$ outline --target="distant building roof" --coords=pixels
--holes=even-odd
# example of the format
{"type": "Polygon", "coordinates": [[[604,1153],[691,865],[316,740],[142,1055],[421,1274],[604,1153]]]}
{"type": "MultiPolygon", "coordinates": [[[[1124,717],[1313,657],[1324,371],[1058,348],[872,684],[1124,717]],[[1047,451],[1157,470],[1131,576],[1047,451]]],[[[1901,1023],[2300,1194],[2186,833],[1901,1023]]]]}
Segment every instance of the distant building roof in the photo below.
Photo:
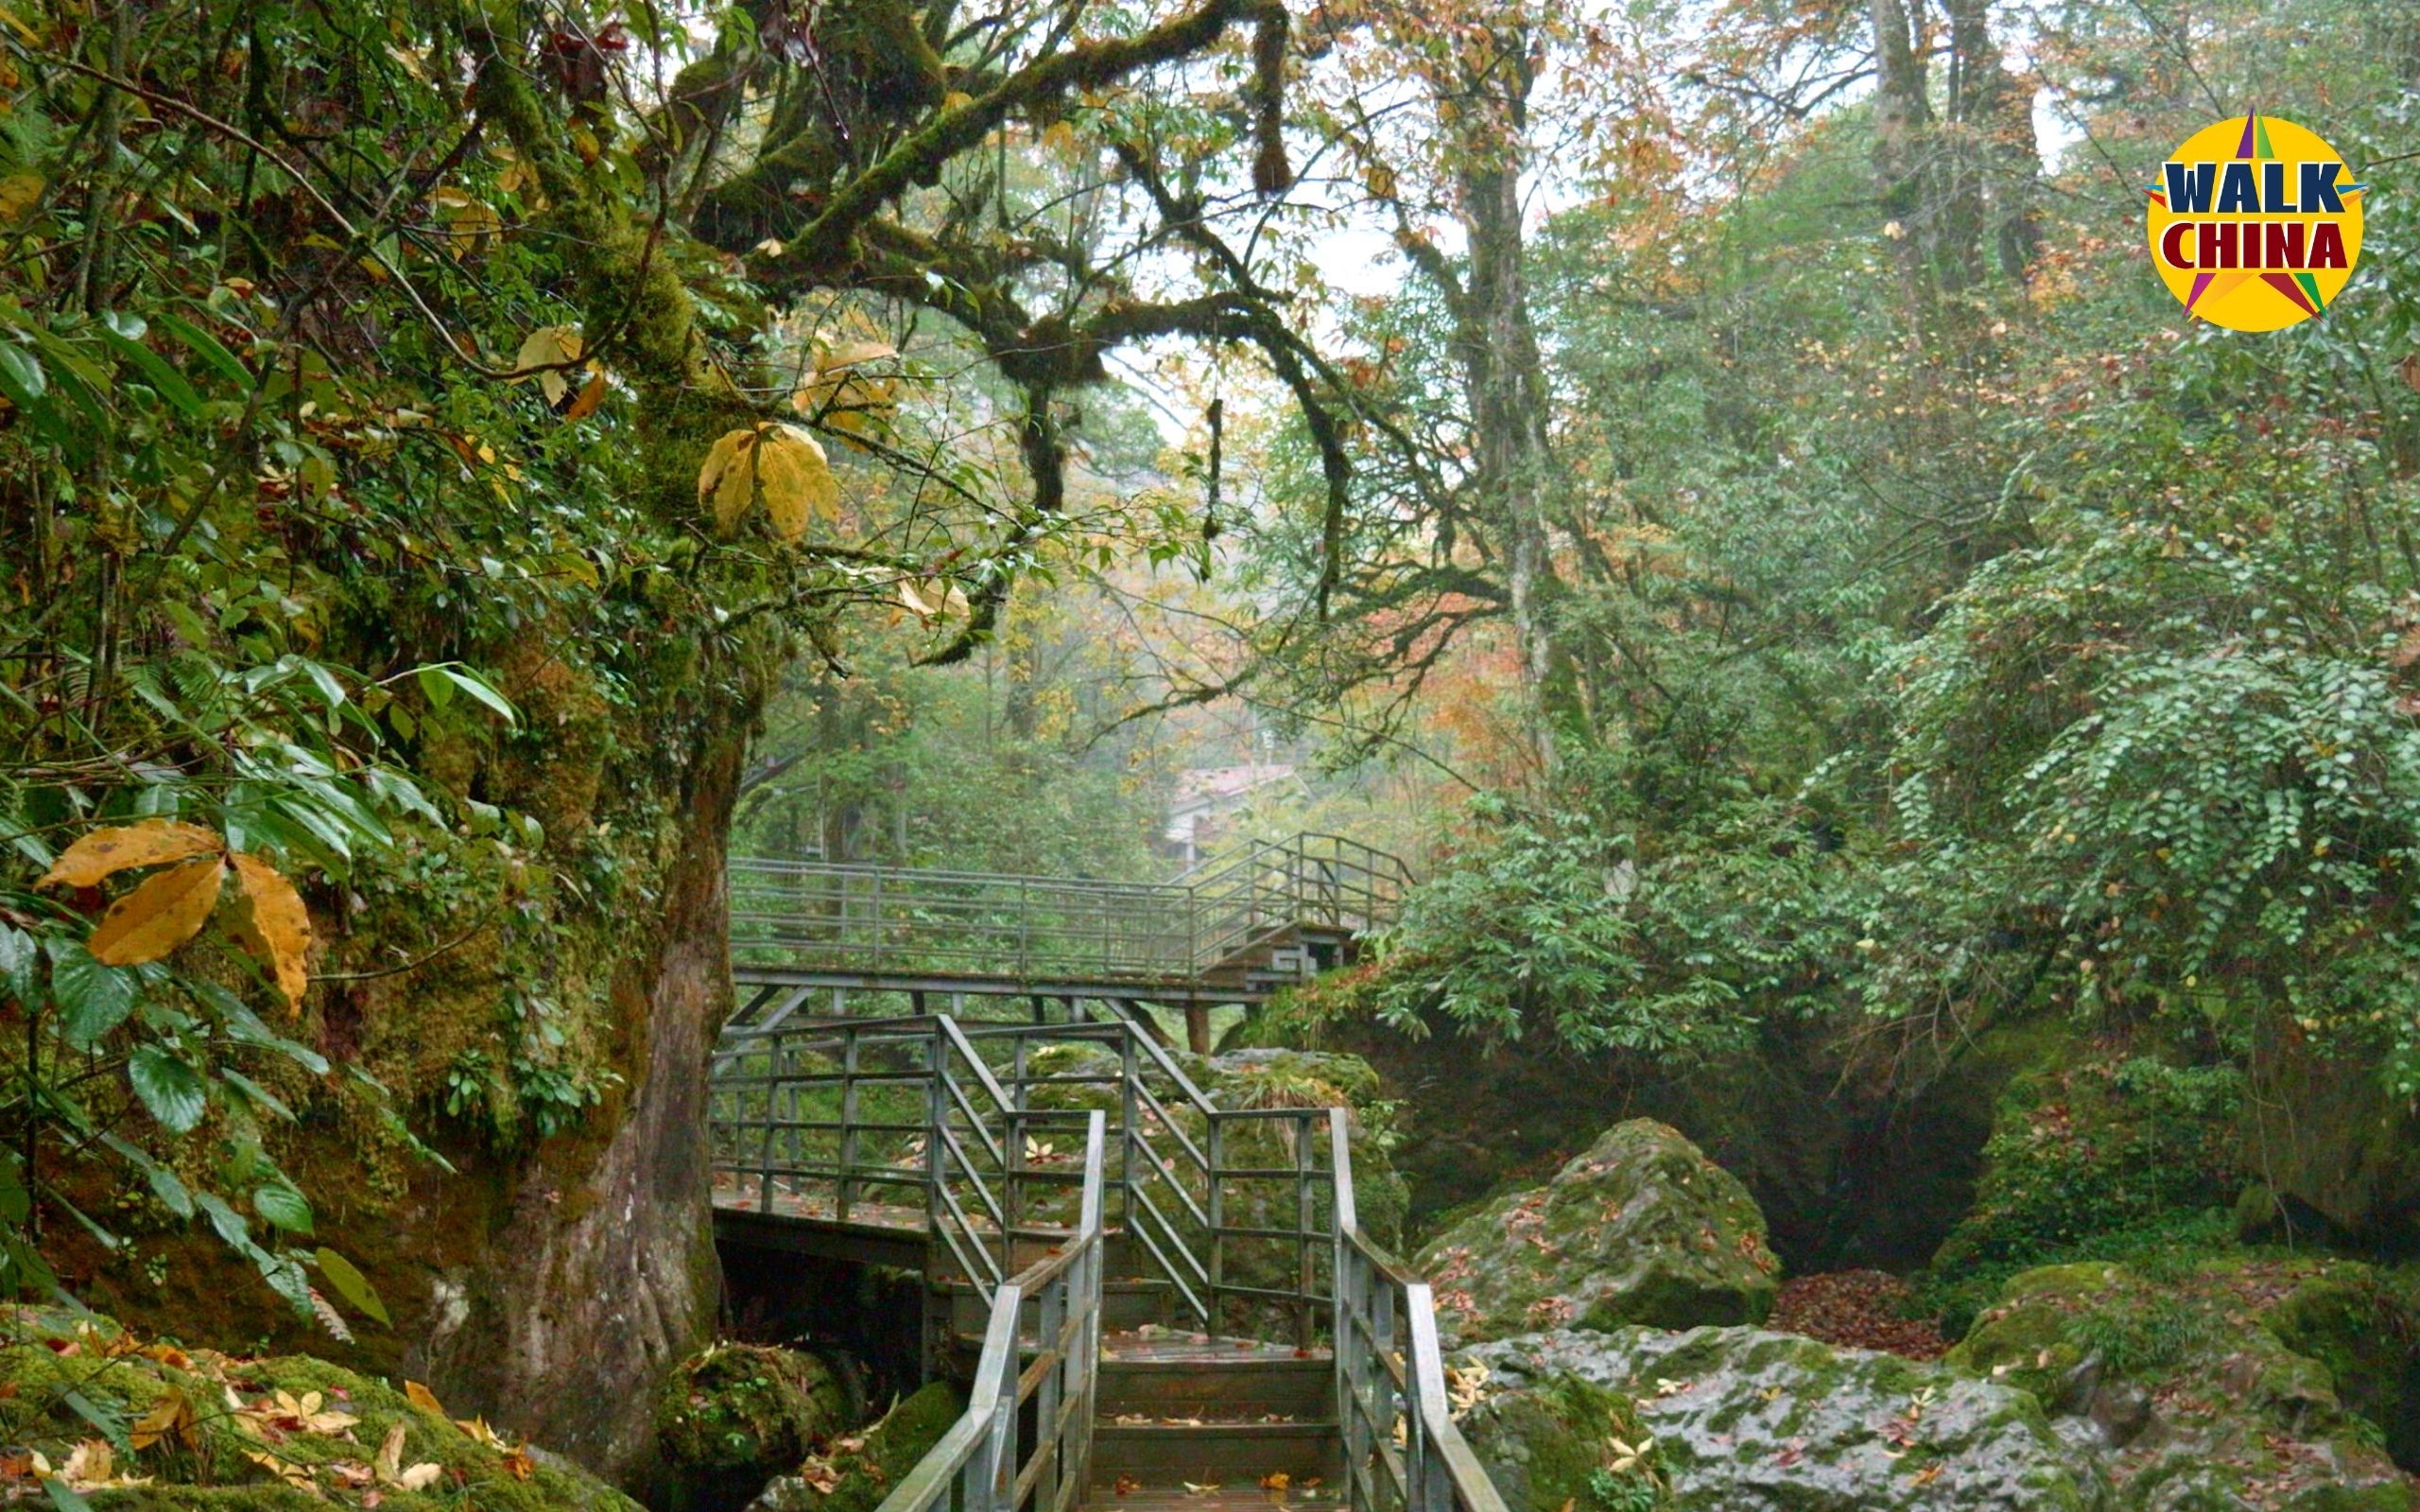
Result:
{"type": "Polygon", "coordinates": [[[1239,798],[1265,785],[1293,778],[1296,769],[1289,764],[1253,764],[1231,766],[1185,769],[1178,774],[1171,808],[1178,810],[1212,806],[1239,798]]]}

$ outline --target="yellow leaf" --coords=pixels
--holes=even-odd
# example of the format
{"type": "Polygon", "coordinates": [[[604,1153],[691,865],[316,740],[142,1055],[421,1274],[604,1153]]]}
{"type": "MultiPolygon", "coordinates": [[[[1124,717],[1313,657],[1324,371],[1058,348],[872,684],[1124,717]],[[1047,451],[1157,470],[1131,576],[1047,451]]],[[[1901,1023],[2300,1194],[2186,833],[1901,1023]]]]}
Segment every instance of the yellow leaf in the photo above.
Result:
{"type": "Polygon", "coordinates": [[[768,429],[756,446],[756,472],[773,531],[784,540],[797,541],[804,535],[810,517],[838,518],[839,489],[822,447],[808,434],[793,426],[780,425],[768,429]]]}
{"type": "Polygon", "coordinates": [[[560,366],[578,361],[585,346],[577,329],[566,324],[536,328],[524,341],[515,358],[516,380],[535,375],[549,405],[559,404],[569,388],[569,381],[560,366]],[[529,369],[546,369],[533,373],[529,369]]]}
{"type": "Polygon", "coordinates": [[[19,172],[0,179],[0,221],[14,222],[22,218],[39,201],[46,182],[40,175],[28,172],[19,172]]]}
{"type": "Polygon", "coordinates": [[[132,1425],[130,1442],[137,1451],[148,1448],[172,1434],[190,1446],[200,1441],[199,1417],[191,1401],[180,1388],[171,1385],[151,1411],[132,1425]]]}
{"type": "Polygon", "coordinates": [[[456,1420],[456,1426],[475,1442],[493,1448],[500,1449],[505,1447],[504,1441],[481,1417],[467,1420],[456,1420]]]}
{"type": "Polygon", "coordinates": [[[313,940],[308,914],[293,884],[266,861],[254,855],[239,853],[232,856],[245,904],[238,912],[238,936],[246,947],[270,970],[291,1010],[299,1010],[307,984],[306,960],[313,940]]]}
{"type": "Polygon", "coordinates": [[[754,479],[754,453],[759,434],[753,427],[728,432],[712,446],[700,472],[698,490],[700,507],[709,509],[718,529],[727,533],[735,527],[752,497],[754,479]]]}
{"type": "Polygon", "coordinates": [[[1045,145],[1060,150],[1073,150],[1079,143],[1073,124],[1063,119],[1053,123],[1041,133],[1041,140],[1045,145]]]}
{"type": "Polygon", "coordinates": [[[60,1470],[62,1475],[74,1487],[112,1480],[113,1472],[113,1453],[107,1441],[95,1439],[79,1442],[60,1470]]]}
{"type": "Polygon", "coordinates": [[[593,414],[600,405],[607,390],[607,380],[604,371],[593,369],[588,380],[573,402],[564,411],[564,420],[569,421],[581,420],[593,414]]]}
{"type": "Polygon", "coordinates": [[[857,435],[866,428],[867,411],[887,408],[895,402],[896,378],[863,371],[867,365],[897,356],[896,348],[877,340],[831,342],[818,336],[814,366],[795,389],[790,403],[801,413],[821,417],[829,426],[857,435]]]}
{"type": "Polygon", "coordinates": [[[441,1473],[441,1465],[424,1462],[413,1466],[404,1470],[398,1479],[398,1483],[405,1490],[415,1491],[422,1490],[436,1483],[441,1473]]]}
{"type": "Polygon", "coordinates": [[[475,249],[486,238],[501,231],[502,222],[494,210],[459,188],[446,187],[436,191],[431,198],[447,228],[456,256],[475,249]]]}
{"type": "Polygon", "coordinates": [[[375,1458],[373,1469],[381,1480],[392,1482],[399,1478],[401,1471],[401,1456],[405,1442],[406,1431],[405,1424],[399,1419],[389,1429],[375,1458]]]}
{"type": "Polygon", "coordinates": [[[245,1458],[268,1469],[288,1486],[316,1497],[321,1494],[315,1478],[307,1468],[270,1452],[256,1451],[245,1451],[245,1458]]]}
{"type": "Polygon", "coordinates": [[[152,876],[112,905],[90,938],[87,948],[95,960],[109,966],[132,966],[161,959],[199,932],[216,902],[227,866],[223,856],[188,862],[152,876]]]}
{"type": "Polygon", "coordinates": [[[406,1380],[405,1383],[405,1395],[414,1405],[441,1417],[445,1414],[438,1400],[426,1386],[415,1381],[406,1380]]]}
{"type": "Polygon", "coordinates": [[[165,819],[147,819],[132,825],[95,830],[77,839],[37,884],[78,888],[93,886],[119,870],[163,865],[219,850],[223,843],[217,833],[199,826],[165,819]]]}

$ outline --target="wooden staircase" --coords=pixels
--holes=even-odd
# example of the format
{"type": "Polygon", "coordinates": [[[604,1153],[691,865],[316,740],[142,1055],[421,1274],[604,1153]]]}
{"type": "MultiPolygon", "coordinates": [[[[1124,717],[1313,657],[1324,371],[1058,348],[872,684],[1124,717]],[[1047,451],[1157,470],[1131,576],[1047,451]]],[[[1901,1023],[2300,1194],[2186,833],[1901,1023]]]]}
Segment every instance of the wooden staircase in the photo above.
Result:
{"type": "Polygon", "coordinates": [[[1161,1332],[1107,1336],[1099,1365],[1090,1502],[1103,1506],[1174,1495],[1199,1499],[1211,1486],[1267,1507],[1271,1490],[1287,1491],[1288,1502],[1340,1485],[1343,1443],[1336,1414],[1335,1364],[1330,1352],[1161,1332]]]}

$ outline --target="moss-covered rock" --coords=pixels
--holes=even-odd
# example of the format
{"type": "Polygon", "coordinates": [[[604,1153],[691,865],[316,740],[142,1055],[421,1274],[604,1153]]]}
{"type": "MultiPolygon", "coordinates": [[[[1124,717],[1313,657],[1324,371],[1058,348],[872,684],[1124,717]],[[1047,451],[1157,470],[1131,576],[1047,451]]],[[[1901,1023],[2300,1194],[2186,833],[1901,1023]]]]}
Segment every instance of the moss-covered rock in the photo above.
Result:
{"type": "Polygon", "coordinates": [[[1461,1418],[1461,1427],[1513,1512],[2100,1512],[2109,1490],[2089,1457],[2074,1453],[2026,1392],[1945,1366],[1746,1328],[1702,1328],[1681,1333],[1626,1327],[1608,1332],[1565,1330],[1487,1343],[1459,1357],[1460,1386],[1478,1400],[1461,1418]]]}
{"type": "Polygon", "coordinates": [[[1463,1217],[1426,1248],[1418,1264],[1436,1287],[1441,1327],[1449,1338],[1475,1341],[1566,1327],[1607,1330],[1633,1323],[1669,1328],[1761,1322],[1777,1292],[1778,1264],[1766,1246],[1764,1221],[1744,1187],[1668,1125],[1636,1119],[1614,1126],[1544,1186],[1502,1197],[1463,1217]]]}
{"type": "Polygon", "coordinates": [[[2389,1452],[2420,1449],[2420,1320],[2394,1282],[2369,1266],[2335,1260],[2238,1256],[2204,1262],[2155,1280],[2114,1263],[2082,1263],[2038,1269],[2017,1277],[1950,1357],[1953,1363],[2030,1390],[2072,1425],[2075,1438],[2104,1453],[2123,1506],[2146,1512],[2253,1506],[2311,1512],[2406,1512],[2420,1505],[2420,1493],[2389,1452]]]}
{"type": "MultiPolygon", "coordinates": [[[[434,1512],[475,1505],[489,1512],[638,1512],[637,1503],[558,1457],[498,1435],[481,1420],[454,1421],[424,1393],[419,1397],[311,1356],[243,1358],[134,1337],[109,1318],[55,1308],[15,1307],[0,1314],[0,1441],[14,1454],[40,1455],[99,1509],[236,1508],[284,1509],[370,1502],[394,1512],[434,1512]],[[95,1473],[105,1452],[109,1470],[95,1473]]],[[[26,1489],[25,1462],[10,1460],[26,1489]]]]}
{"type": "Polygon", "coordinates": [[[797,1466],[823,1440],[856,1424],[863,1416],[849,1381],[817,1356],[768,1346],[719,1342],[684,1361],[665,1382],[655,1416],[659,1455],[683,1506],[722,1508],[742,1506],[774,1477],[797,1466]]]}
{"type": "Polygon", "coordinates": [[[2237,1222],[2223,1208],[2245,1184],[2230,1123],[2242,1100],[2242,1077],[2233,1068],[2176,1066],[2147,1056],[2105,1052],[2045,1063],[2011,1081],[1997,1101],[1973,1206],[1939,1246],[1924,1293],[1952,1336],[1962,1333],[2007,1279],[2022,1270],[2065,1261],[2113,1260],[2224,1242],[2237,1222]]]}
{"type": "Polygon", "coordinates": [[[769,1483],[748,1512],[871,1512],[942,1437],[963,1412],[964,1399],[950,1383],[936,1381],[896,1403],[880,1420],[859,1435],[841,1435],[829,1442],[822,1453],[806,1458],[794,1470],[769,1483]]]}

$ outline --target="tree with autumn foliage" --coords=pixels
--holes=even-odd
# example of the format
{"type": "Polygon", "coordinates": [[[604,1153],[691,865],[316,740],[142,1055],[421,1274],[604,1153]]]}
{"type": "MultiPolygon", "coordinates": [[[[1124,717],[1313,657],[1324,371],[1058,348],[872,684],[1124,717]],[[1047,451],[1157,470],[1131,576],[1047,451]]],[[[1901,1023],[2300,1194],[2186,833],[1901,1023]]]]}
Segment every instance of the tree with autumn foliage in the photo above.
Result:
{"type": "MultiPolygon", "coordinates": [[[[1349,60],[1328,98],[1367,131],[1360,188],[1402,250],[1396,291],[1339,302],[1369,486],[1339,552],[1341,612],[1316,637],[1280,617],[1235,686],[1351,713],[1361,749],[1418,749],[1479,781],[1439,782],[1435,801],[1461,804],[1460,857],[1414,895],[1384,969],[1318,1009],[1585,1057],[1648,1088],[1704,1066],[1753,1082],[1759,1045],[1831,1046],[1850,1082],[1919,1097],[2000,1029],[2061,1024],[2252,1089],[2246,1144],[2310,1188],[2360,1155],[2309,1131],[2349,1115],[2401,1128],[2415,1075],[2411,644],[2415,286],[2408,261],[2382,254],[2319,320],[2256,339],[2190,324],[2142,267],[2138,190],[2175,144],[2218,116],[2300,101],[2375,190],[2372,234],[2394,246],[2411,204],[2416,71],[2409,21],[2393,8],[2323,1],[2195,16],[2095,5],[2032,9],[1892,4],[1646,8],[1596,50],[1589,25],[1485,11],[1434,36],[1415,93],[1349,60]],[[1483,145],[1518,164],[1522,215],[1484,216],[1483,145]],[[1605,99],[1633,101],[1589,156],[1554,133],[1605,99]],[[1513,325],[1473,323],[1485,300],[1513,268],[1520,292],[1513,325]]],[[[1297,524],[1277,520],[1253,542],[1263,570],[1306,593],[1313,557],[1297,524]]]]}

